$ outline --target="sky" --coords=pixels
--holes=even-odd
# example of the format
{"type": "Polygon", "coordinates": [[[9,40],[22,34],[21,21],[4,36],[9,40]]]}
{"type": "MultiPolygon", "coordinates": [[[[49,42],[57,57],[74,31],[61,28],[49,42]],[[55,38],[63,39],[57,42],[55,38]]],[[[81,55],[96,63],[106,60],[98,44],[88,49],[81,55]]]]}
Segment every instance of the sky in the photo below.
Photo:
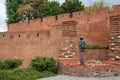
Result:
{"type": "MultiPolygon", "coordinates": [[[[7,19],[6,15],[5,4],[5,0],[0,0],[0,32],[6,32],[7,30],[6,17],[7,19]]],[[[101,0],[107,3],[109,5],[115,5],[120,4],[120,0],[101,0]]],[[[102,1],[100,0],[79,0],[83,2],[82,3],[86,6],[90,6],[94,1],[102,1]]],[[[58,1],[62,4],[65,0],[55,0],[58,1]]],[[[51,1],[53,0],[48,0],[51,1]]]]}

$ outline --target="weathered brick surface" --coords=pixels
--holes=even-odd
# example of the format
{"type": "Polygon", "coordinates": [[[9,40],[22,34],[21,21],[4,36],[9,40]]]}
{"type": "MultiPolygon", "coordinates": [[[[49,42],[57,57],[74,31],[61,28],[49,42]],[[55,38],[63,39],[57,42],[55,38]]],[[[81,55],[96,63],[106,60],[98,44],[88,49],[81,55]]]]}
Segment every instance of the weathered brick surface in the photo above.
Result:
{"type": "MultiPolygon", "coordinates": [[[[111,43],[109,43],[110,49],[110,53],[109,51],[110,55],[109,53],[109,59],[113,60],[117,60],[115,59],[120,60],[120,14],[115,16],[110,16],[110,36],[109,34],[110,38],[109,42],[111,43]]],[[[119,9],[120,9],[120,8],[119,7],[119,9]]]]}
{"type": "Polygon", "coordinates": [[[85,50],[85,54],[84,52],[85,56],[85,59],[88,60],[94,60],[92,59],[99,60],[108,60],[108,58],[109,50],[105,49],[89,49],[85,50]]]}
{"type": "Polygon", "coordinates": [[[89,77],[102,77],[115,76],[119,76],[120,74],[120,65],[117,65],[117,66],[113,64],[108,63],[106,64],[90,64],[80,65],[77,61],[77,59],[72,59],[74,60],[70,59],[66,59],[62,60],[64,59],[59,59],[59,71],[64,74],[72,76],[76,76],[89,77]],[[75,63],[69,63],[69,61],[73,61],[75,63]]]}

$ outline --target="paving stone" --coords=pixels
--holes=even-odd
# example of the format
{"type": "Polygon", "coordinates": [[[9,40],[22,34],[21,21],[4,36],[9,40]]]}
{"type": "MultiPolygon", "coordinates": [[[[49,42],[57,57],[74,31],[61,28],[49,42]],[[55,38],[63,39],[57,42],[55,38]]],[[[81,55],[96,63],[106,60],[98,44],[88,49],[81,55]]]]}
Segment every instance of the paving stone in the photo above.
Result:
{"type": "Polygon", "coordinates": [[[78,77],[65,75],[59,75],[55,76],[46,78],[37,79],[40,80],[120,80],[120,76],[104,77],[99,78],[91,77],[78,77]]]}

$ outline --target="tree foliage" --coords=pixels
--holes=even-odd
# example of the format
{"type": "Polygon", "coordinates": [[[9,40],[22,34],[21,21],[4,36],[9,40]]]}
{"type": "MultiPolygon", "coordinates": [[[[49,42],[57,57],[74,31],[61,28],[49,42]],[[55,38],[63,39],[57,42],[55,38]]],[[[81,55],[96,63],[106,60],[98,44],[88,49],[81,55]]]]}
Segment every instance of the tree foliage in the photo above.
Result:
{"type": "Polygon", "coordinates": [[[12,23],[20,21],[28,20],[36,18],[40,18],[38,17],[42,18],[48,16],[56,16],[57,19],[57,15],[64,13],[72,13],[72,12],[84,10],[84,6],[83,6],[81,1],[77,0],[66,0],[61,6],[59,2],[55,1],[39,0],[6,0],[6,4],[7,14],[8,19],[7,21],[8,23],[12,23]]]}
{"type": "Polygon", "coordinates": [[[99,9],[104,7],[108,7],[108,9],[111,13],[111,8],[108,4],[103,1],[99,1],[95,2],[88,8],[87,13],[90,14],[91,14],[92,10],[95,9],[99,9]]]}
{"type": "Polygon", "coordinates": [[[22,0],[6,0],[6,4],[7,18],[7,23],[14,23],[19,21],[18,17],[17,19],[18,16],[16,12],[18,9],[20,3],[21,5],[22,0]]]}
{"type": "Polygon", "coordinates": [[[59,14],[64,13],[64,11],[60,6],[59,2],[53,1],[49,2],[48,2],[44,4],[41,4],[39,7],[39,16],[40,18],[48,16],[52,16],[55,15],[55,16],[59,14]]]}
{"type": "Polygon", "coordinates": [[[102,8],[108,5],[104,4],[106,3],[102,1],[98,2],[94,2],[92,6],[91,7],[91,8],[96,9],[102,8]]]}
{"type": "Polygon", "coordinates": [[[38,10],[38,6],[43,3],[45,3],[46,0],[23,0],[23,2],[20,6],[19,4],[19,9],[17,10],[18,16],[18,18],[24,21],[25,20],[29,20],[33,18],[38,18],[38,13],[39,15],[38,10]]]}
{"type": "Polygon", "coordinates": [[[82,2],[78,0],[66,0],[61,6],[65,11],[66,12],[72,13],[72,12],[84,10],[84,5],[82,5],[82,2]]]}

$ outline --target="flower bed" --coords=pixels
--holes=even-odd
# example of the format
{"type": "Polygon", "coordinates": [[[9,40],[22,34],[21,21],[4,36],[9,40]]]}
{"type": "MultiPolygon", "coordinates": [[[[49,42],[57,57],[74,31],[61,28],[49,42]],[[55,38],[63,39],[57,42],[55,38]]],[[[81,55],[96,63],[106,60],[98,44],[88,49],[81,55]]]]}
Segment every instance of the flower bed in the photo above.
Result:
{"type": "Polygon", "coordinates": [[[59,61],[59,69],[61,73],[72,76],[76,76],[91,77],[103,77],[112,76],[116,76],[120,75],[120,64],[119,66],[115,66],[111,64],[88,64],[82,65],[79,63],[62,63],[62,61],[59,61]]]}

